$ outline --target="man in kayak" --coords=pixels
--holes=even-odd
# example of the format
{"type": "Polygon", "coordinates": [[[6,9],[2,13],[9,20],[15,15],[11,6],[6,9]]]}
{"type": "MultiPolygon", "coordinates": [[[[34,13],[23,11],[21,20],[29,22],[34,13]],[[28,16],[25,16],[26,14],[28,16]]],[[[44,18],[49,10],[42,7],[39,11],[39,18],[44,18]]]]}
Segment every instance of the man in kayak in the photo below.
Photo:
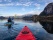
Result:
{"type": "Polygon", "coordinates": [[[8,22],[12,22],[12,20],[10,16],[8,19],[8,22]]]}

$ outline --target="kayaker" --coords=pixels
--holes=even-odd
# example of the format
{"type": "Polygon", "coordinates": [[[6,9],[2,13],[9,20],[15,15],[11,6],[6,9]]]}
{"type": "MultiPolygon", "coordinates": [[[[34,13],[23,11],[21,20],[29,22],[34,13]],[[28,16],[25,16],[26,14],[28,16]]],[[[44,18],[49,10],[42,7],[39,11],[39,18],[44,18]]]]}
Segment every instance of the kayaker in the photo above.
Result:
{"type": "Polygon", "coordinates": [[[8,19],[8,22],[12,22],[12,20],[10,16],[8,19]]]}

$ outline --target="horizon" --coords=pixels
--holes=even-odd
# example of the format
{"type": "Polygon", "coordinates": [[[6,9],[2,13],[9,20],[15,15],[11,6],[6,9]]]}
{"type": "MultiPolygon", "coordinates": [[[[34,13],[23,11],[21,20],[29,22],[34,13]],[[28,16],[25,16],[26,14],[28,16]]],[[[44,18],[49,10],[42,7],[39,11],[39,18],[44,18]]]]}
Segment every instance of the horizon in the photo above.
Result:
{"type": "Polygon", "coordinates": [[[14,16],[15,14],[21,16],[22,15],[31,14],[35,14],[39,15],[44,9],[46,5],[52,2],[53,2],[53,0],[0,0],[0,16],[14,16]]]}

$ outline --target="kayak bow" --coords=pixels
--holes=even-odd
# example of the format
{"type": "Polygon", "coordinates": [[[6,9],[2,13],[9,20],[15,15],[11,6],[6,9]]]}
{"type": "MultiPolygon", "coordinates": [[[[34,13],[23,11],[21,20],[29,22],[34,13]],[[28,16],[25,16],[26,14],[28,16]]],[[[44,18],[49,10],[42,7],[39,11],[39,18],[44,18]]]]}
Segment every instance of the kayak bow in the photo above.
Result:
{"type": "Polygon", "coordinates": [[[36,40],[36,39],[33,35],[32,33],[26,25],[21,31],[18,36],[17,36],[15,40],[36,40]]]}

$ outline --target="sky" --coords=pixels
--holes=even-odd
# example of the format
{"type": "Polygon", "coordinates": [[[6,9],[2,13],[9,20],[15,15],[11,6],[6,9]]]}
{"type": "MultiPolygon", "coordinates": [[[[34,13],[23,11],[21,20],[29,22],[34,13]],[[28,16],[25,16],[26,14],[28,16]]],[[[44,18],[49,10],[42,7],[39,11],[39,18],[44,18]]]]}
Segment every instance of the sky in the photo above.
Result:
{"type": "Polygon", "coordinates": [[[39,15],[44,9],[46,5],[52,2],[53,2],[53,0],[0,0],[0,16],[14,16],[16,13],[16,15],[20,15],[33,14],[38,14],[39,15]]]}

